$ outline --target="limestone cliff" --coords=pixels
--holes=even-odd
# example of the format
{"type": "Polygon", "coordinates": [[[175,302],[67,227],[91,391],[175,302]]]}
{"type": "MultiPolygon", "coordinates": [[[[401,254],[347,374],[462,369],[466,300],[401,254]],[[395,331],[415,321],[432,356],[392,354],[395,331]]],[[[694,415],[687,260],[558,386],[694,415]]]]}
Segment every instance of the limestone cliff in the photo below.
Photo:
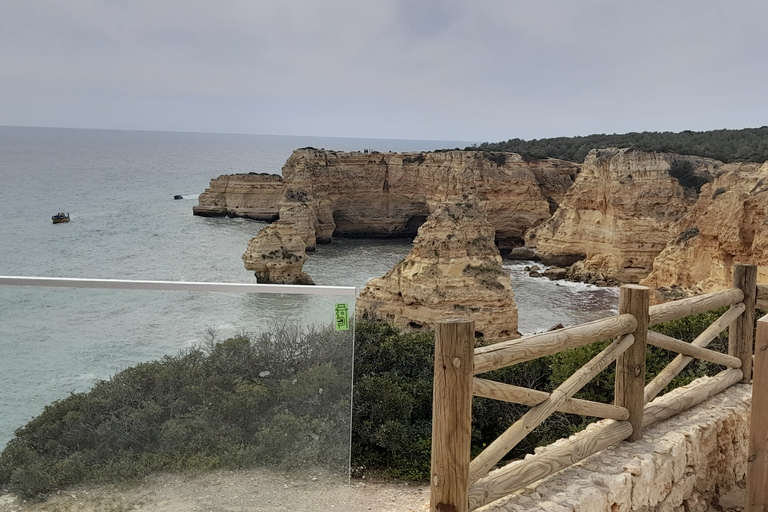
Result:
{"type": "Polygon", "coordinates": [[[657,302],[730,287],[732,282],[731,268],[734,263],[752,263],[758,265],[758,282],[768,281],[768,162],[762,165],[753,163],[727,164],[721,168],[724,172],[711,183],[703,186],[698,200],[685,217],[673,226],[671,240],[653,262],[653,271],[642,283],[655,289],[657,302]]]}
{"type": "MultiPolygon", "coordinates": [[[[306,203],[314,213],[299,220],[301,232],[307,234],[314,228],[316,241],[329,242],[332,236],[368,237],[414,237],[419,227],[438,204],[468,194],[477,198],[496,229],[497,243],[505,249],[520,245],[526,230],[548,219],[571,185],[580,168],[578,164],[552,159],[526,162],[517,154],[468,151],[450,151],[426,153],[339,152],[307,148],[294,151],[282,168],[283,184],[245,175],[223,176],[212,181],[211,186],[200,198],[200,206],[195,209],[196,214],[242,215],[252,217],[267,213],[292,222],[280,201],[306,203]],[[275,197],[279,187],[281,197],[275,197]]],[[[310,250],[314,244],[308,234],[310,250]]]]}
{"type": "Polygon", "coordinates": [[[650,153],[626,149],[591,150],[586,158],[581,172],[561,203],[559,208],[551,218],[527,234],[527,245],[535,245],[543,261],[548,264],[569,265],[578,260],[585,259],[582,265],[585,272],[603,274],[606,278],[635,283],[649,274],[654,259],[665,247],[671,236],[673,224],[682,218],[695,202],[699,187],[719,173],[722,163],[714,160],[673,154],[650,153]]]}
{"type": "Polygon", "coordinates": [[[466,194],[476,197],[487,212],[496,230],[496,237],[502,246],[519,245],[526,230],[550,217],[552,205],[561,200],[579,169],[579,165],[557,160],[526,162],[517,154],[452,151],[428,153],[365,153],[302,149],[294,152],[283,167],[286,194],[304,194],[317,211],[317,237],[324,240],[332,236],[381,237],[414,236],[418,227],[438,204],[460,198],[466,194]]]}
{"type": "Polygon", "coordinates": [[[372,279],[361,292],[356,305],[357,314],[363,318],[386,320],[404,329],[417,330],[434,327],[435,320],[459,316],[474,318],[476,330],[488,340],[517,337],[518,316],[510,276],[501,268],[501,256],[494,242],[494,228],[477,202],[467,200],[462,202],[448,203],[439,206],[419,229],[411,252],[383,277],[372,279]]]}
{"type": "Polygon", "coordinates": [[[278,175],[249,173],[251,174],[242,174],[223,175],[211,180],[209,187],[199,196],[198,206],[193,207],[193,214],[201,216],[219,216],[242,217],[271,222],[278,218],[279,210],[279,203],[283,197],[284,190],[282,177],[278,175]]]}
{"type": "Polygon", "coordinates": [[[258,283],[291,284],[314,284],[312,280],[302,269],[303,265],[307,258],[305,251],[306,242],[295,229],[293,225],[283,221],[278,221],[265,227],[250,241],[246,250],[242,257],[246,269],[254,271],[258,283]]]}

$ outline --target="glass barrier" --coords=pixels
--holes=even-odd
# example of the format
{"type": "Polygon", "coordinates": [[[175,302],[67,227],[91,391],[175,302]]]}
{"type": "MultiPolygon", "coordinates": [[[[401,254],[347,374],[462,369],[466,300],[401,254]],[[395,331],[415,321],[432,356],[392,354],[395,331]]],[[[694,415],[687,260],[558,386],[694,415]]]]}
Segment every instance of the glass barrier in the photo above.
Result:
{"type": "Polygon", "coordinates": [[[144,467],[183,470],[192,467],[255,468],[270,474],[254,483],[254,495],[263,494],[263,486],[296,490],[280,493],[256,510],[317,510],[317,490],[327,495],[329,486],[340,486],[333,507],[344,511],[350,464],[352,379],[354,346],[354,287],[309,287],[0,277],[0,375],[0,449],[37,449],[44,464],[74,465],[74,459],[132,476],[141,475],[144,467]],[[37,417],[32,427],[24,426],[37,417]]]}

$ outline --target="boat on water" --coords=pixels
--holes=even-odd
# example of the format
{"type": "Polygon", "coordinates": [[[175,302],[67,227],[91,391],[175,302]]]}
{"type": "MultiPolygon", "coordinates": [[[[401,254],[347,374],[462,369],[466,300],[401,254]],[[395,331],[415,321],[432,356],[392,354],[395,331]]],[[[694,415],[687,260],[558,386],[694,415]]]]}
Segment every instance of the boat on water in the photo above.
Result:
{"type": "Polygon", "coordinates": [[[52,216],[52,221],[54,224],[59,223],[69,222],[70,218],[69,213],[66,213],[60,212],[55,215],[52,216]]]}
{"type": "Polygon", "coordinates": [[[183,196],[181,195],[174,195],[174,200],[178,200],[183,199],[183,196]]]}

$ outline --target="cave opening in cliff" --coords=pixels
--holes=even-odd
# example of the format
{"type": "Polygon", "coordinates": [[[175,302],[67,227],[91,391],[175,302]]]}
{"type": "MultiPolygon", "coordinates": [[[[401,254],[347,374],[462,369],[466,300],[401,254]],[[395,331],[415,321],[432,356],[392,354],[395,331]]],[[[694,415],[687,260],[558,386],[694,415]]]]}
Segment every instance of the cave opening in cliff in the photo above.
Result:
{"type": "Polygon", "coordinates": [[[404,229],[404,237],[408,237],[411,238],[416,236],[418,232],[419,227],[426,222],[427,215],[412,215],[405,224],[404,229]]]}

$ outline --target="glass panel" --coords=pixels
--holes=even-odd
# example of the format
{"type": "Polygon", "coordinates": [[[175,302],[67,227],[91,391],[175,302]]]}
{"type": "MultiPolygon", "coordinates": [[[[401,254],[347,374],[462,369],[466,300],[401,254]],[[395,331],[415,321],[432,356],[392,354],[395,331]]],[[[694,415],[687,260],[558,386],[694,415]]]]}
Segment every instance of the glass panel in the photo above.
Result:
{"type": "MultiPolygon", "coordinates": [[[[113,452],[145,451],[156,455],[160,465],[164,456],[181,469],[193,455],[185,452],[192,445],[199,447],[197,457],[208,457],[212,466],[266,468],[272,476],[261,484],[296,486],[296,482],[308,482],[303,491],[284,497],[293,510],[317,510],[315,491],[330,483],[341,486],[336,507],[343,509],[349,478],[352,379],[354,339],[354,296],[84,289],[0,286],[0,376],[0,447],[5,447],[17,429],[42,412],[46,405],[90,390],[100,398],[87,401],[85,409],[101,407],[104,411],[85,422],[71,421],[73,432],[61,433],[63,446],[96,441],[113,452]],[[338,312],[348,311],[349,330],[334,330],[338,312]]],[[[276,509],[274,499],[263,510],[276,509]]]]}

